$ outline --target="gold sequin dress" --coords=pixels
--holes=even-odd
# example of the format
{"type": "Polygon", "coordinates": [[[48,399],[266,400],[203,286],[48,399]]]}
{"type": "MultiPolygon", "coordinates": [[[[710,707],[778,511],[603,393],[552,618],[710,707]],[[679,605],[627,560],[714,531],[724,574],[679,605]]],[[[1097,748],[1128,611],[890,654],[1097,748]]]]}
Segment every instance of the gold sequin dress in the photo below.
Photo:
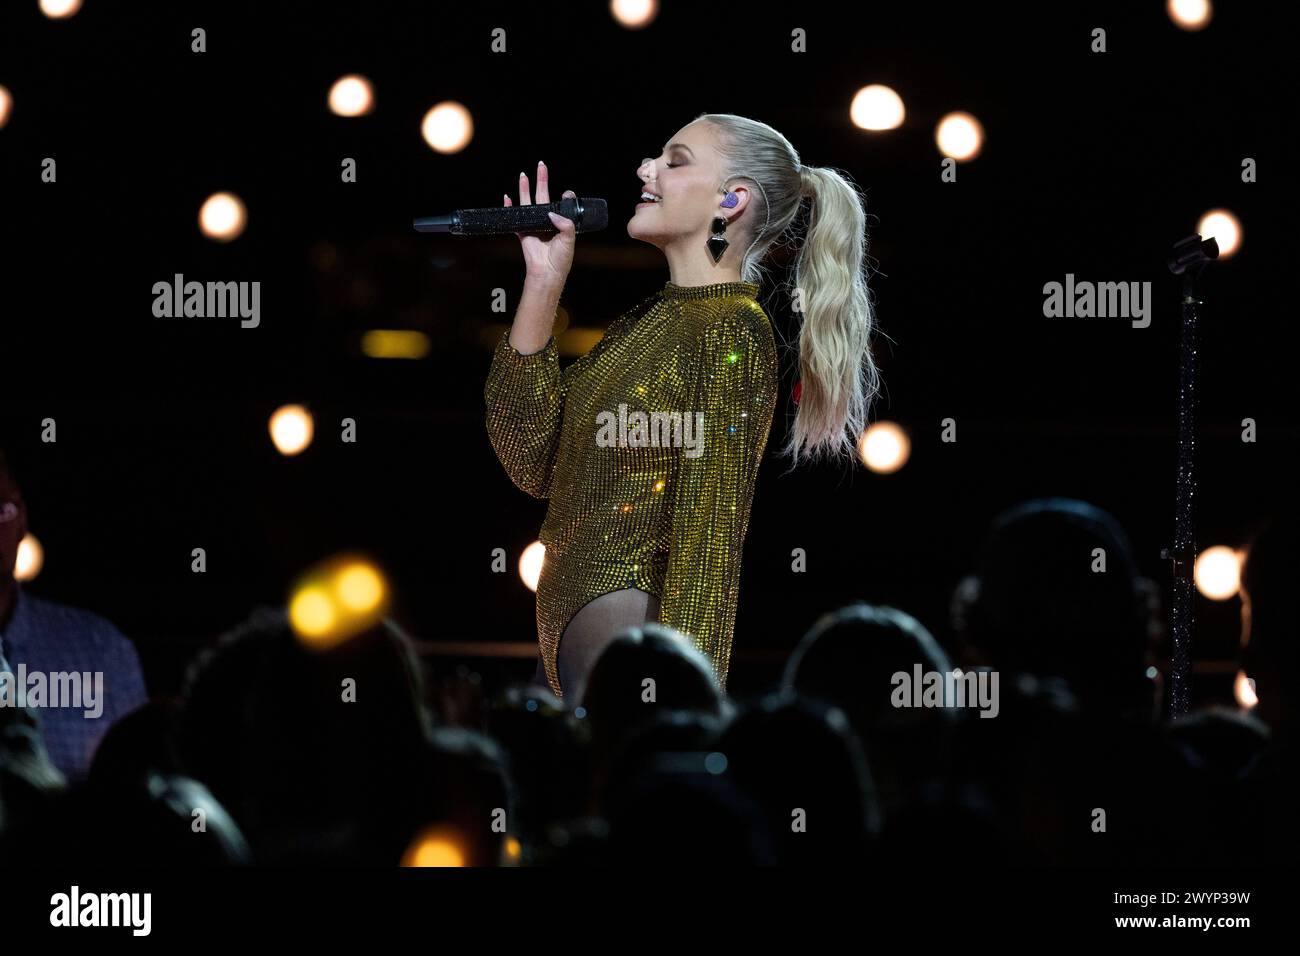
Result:
{"type": "Polygon", "coordinates": [[[709,659],[718,682],[725,688],[735,621],[742,550],[758,468],[769,434],[777,393],[777,354],[770,319],[757,301],[758,283],[728,282],[689,287],[670,283],[613,321],[600,341],[586,354],[561,370],[554,337],[538,352],[520,355],[504,332],[496,347],[485,387],[487,430],[498,457],[516,486],[550,503],[539,537],[546,550],[536,594],[536,619],[542,660],[551,689],[561,697],[556,651],[566,625],[588,601],[613,590],[634,586],[660,598],[659,620],[688,634],[709,659]]]}

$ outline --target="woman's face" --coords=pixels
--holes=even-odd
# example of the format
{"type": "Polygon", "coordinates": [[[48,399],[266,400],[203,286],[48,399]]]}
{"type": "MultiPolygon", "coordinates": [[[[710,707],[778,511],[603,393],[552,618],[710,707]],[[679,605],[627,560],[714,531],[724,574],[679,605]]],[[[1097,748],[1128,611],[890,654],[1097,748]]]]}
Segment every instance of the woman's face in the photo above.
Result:
{"type": "Polygon", "coordinates": [[[735,209],[724,209],[720,205],[723,199],[720,161],[715,150],[714,128],[705,121],[696,121],[681,129],[665,143],[658,155],[644,161],[636,172],[643,188],[660,196],[660,201],[639,203],[627,227],[629,236],[663,248],[674,243],[701,241],[708,236],[713,216],[723,215],[730,219],[740,214],[748,197],[748,188],[741,182],[732,184],[739,200],[735,209]]]}

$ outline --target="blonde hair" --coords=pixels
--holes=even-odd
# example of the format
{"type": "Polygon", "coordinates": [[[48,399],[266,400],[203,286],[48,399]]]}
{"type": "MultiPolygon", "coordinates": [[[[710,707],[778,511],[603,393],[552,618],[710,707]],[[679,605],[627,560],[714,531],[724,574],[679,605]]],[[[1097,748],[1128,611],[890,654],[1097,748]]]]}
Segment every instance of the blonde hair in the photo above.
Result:
{"type": "Polygon", "coordinates": [[[782,452],[796,464],[802,460],[853,458],[873,400],[880,389],[880,377],[870,349],[874,325],[874,310],[867,285],[865,198],[847,176],[835,169],[803,166],[796,150],[783,135],[767,124],[732,114],[701,113],[695,120],[712,124],[720,132],[718,150],[723,163],[724,188],[741,179],[759,187],[751,201],[758,226],[741,262],[741,280],[759,282],[763,276],[762,258],[795,221],[806,197],[811,200],[809,222],[792,271],[793,303],[801,320],[797,340],[797,358],[801,392],[794,421],[782,452]]]}

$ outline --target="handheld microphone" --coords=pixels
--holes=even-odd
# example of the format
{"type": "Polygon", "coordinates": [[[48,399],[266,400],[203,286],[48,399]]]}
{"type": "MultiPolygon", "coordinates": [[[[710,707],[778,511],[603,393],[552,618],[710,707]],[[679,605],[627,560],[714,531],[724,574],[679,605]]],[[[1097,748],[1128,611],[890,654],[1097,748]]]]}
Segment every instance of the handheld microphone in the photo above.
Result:
{"type": "Polygon", "coordinates": [[[494,235],[524,232],[557,232],[547,214],[549,210],[574,221],[577,232],[590,232],[605,228],[609,222],[607,204],[604,199],[571,197],[551,203],[464,209],[457,210],[451,214],[414,219],[414,227],[418,232],[463,235],[494,235]]]}

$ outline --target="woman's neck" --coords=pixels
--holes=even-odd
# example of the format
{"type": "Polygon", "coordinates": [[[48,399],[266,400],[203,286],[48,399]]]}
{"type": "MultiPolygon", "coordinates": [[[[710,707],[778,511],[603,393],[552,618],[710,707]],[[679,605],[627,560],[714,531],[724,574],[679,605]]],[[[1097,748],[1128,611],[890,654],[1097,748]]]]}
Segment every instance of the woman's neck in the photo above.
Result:
{"type": "Polygon", "coordinates": [[[740,252],[732,246],[718,263],[713,263],[704,243],[700,241],[698,248],[688,249],[673,247],[664,250],[669,265],[670,281],[677,285],[687,287],[741,281],[741,276],[738,264],[740,252]]]}

